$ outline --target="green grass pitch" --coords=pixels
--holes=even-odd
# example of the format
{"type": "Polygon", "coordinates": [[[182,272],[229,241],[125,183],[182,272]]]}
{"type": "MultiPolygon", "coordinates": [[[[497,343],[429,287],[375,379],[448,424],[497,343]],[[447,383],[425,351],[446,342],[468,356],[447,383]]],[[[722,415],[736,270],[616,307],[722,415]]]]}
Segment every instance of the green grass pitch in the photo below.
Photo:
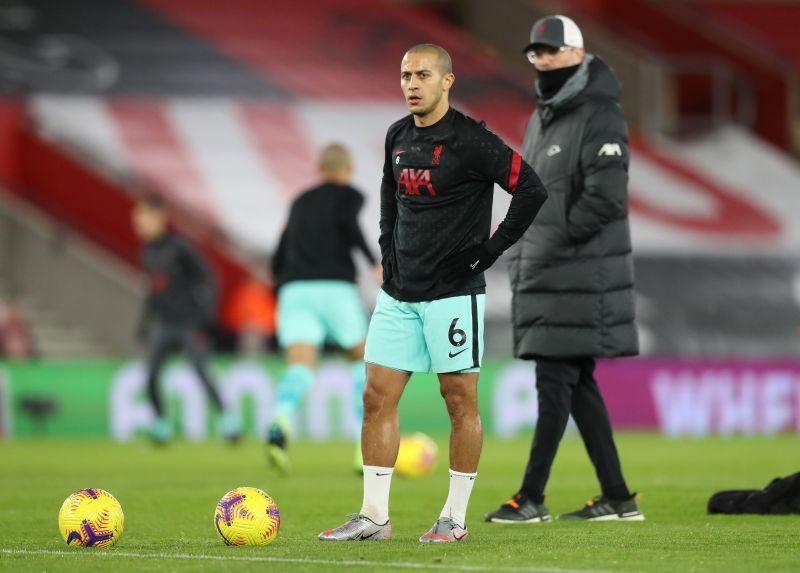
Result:
{"type": "MultiPolygon", "coordinates": [[[[524,571],[541,572],[592,571],[681,572],[800,571],[800,516],[707,516],[704,508],[709,495],[719,489],[761,487],[773,477],[800,470],[798,437],[673,439],[647,434],[619,434],[618,442],[629,484],[641,493],[640,504],[648,519],[643,523],[555,523],[519,526],[486,525],[481,518],[516,490],[526,459],[528,440],[487,440],[468,516],[471,537],[460,545],[421,545],[416,540],[434,521],[447,494],[447,460],[441,460],[434,475],[418,480],[393,479],[391,509],[395,538],[391,542],[334,544],[318,542],[317,532],[338,525],[361,505],[361,481],[351,469],[352,444],[297,443],[292,450],[296,471],[285,479],[267,472],[261,445],[251,441],[231,449],[220,443],[194,444],[177,443],[160,450],[143,443],[122,446],[103,441],[35,441],[0,442],[0,571],[199,571],[214,570],[237,571],[524,571]],[[107,550],[67,549],[57,530],[57,512],[64,498],[74,490],[89,486],[108,489],[122,502],[126,517],[125,533],[117,546],[107,550]],[[228,489],[242,485],[261,487],[276,499],[282,512],[282,528],[274,544],[260,548],[225,547],[216,535],[211,521],[215,504],[228,489]]],[[[579,438],[569,435],[562,444],[550,483],[547,502],[553,514],[575,509],[598,491],[595,479],[579,438]]]]}

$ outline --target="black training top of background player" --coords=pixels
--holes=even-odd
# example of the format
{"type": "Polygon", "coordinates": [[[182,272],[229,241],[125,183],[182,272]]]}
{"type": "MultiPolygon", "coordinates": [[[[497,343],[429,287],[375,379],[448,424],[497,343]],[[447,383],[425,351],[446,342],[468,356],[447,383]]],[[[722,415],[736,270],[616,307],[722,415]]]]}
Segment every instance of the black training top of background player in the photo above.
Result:
{"type": "Polygon", "coordinates": [[[305,192],[295,199],[291,207],[288,220],[272,262],[272,267],[278,287],[293,280],[340,280],[356,282],[356,270],[352,255],[353,247],[361,250],[372,265],[378,261],[367,245],[358,222],[358,214],[364,203],[364,196],[352,186],[324,183],[305,192]]]}
{"type": "Polygon", "coordinates": [[[168,233],[144,245],[142,252],[142,265],[149,281],[149,292],[146,300],[143,320],[155,319],[174,324],[204,324],[211,321],[215,312],[215,281],[207,264],[198,252],[185,240],[172,234],[168,233]]]}
{"type": "Polygon", "coordinates": [[[500,139],[479,122],[450,107],[444,118],[431,126],[417,127],[410,115],[393,124],[388,130],[385,147],[385,160],[381,192],[380,243],[385,280],[382,288],[395,299],[412,302],[432,300],[466,294],[483,293],[485,289],[484,273],[450,284],[441,277],[440,264],[450,256],[489,240],[494,183],[498,184],[513,196],[507,215],[487,245],[490,252],[498,255],[518,240],[527,228],[547,196],[544,186],[529,165],[500,139]]]}

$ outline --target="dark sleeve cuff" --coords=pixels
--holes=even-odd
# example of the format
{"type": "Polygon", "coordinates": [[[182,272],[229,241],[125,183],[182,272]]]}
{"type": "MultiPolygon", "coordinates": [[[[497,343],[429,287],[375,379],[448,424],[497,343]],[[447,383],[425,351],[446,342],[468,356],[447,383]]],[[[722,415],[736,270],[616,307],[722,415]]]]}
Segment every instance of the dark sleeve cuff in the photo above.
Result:
{"type": "Polygon", "coordinates": [[[502,236],[498,231],[493,236],[484,243],[486,248],[489,253],[495,256],[499,256],[513,244],[513,242],[502,236]]]}

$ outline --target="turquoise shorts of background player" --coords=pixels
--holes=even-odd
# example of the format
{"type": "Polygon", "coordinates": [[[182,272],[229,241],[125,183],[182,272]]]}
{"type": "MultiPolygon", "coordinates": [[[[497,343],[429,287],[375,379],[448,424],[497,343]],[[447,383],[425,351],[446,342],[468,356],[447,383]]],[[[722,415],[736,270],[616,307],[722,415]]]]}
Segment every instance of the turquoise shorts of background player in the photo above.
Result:
{"type": "Polygon", "coordinates": [[[327,340],[334,342],[343,349],[353,348],[365,339],[367,325],[366,314],[359,297],[357,286],[352,282],[336,280],[299,280],[286,283],[279,289],[277,325],[279,345],[283,348],[300,343],[320,346],[327,340]]]}
{"type": "Polygon", "coordinates": [[[485,295],[464,295],[422,302],[403,302],[395,299],[384,291],[380,290],[368,330],[365,353],[365,361],[398,370],[413,372],[430,372],[443,373],[460,371],[477,372],[480,368],[483,352],[483,342],[485,295]]]}

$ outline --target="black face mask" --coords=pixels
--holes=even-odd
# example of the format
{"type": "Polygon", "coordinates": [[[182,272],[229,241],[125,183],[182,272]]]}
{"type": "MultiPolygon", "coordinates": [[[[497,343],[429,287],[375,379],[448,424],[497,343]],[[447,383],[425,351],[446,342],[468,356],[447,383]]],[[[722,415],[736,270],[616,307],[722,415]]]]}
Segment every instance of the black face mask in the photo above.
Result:
{"type": "Polygon", "coordinates": [[[551,99],[576,72],[581,64],[547,71],[538,71],[538,87],[544,101],[551,99]]]}

